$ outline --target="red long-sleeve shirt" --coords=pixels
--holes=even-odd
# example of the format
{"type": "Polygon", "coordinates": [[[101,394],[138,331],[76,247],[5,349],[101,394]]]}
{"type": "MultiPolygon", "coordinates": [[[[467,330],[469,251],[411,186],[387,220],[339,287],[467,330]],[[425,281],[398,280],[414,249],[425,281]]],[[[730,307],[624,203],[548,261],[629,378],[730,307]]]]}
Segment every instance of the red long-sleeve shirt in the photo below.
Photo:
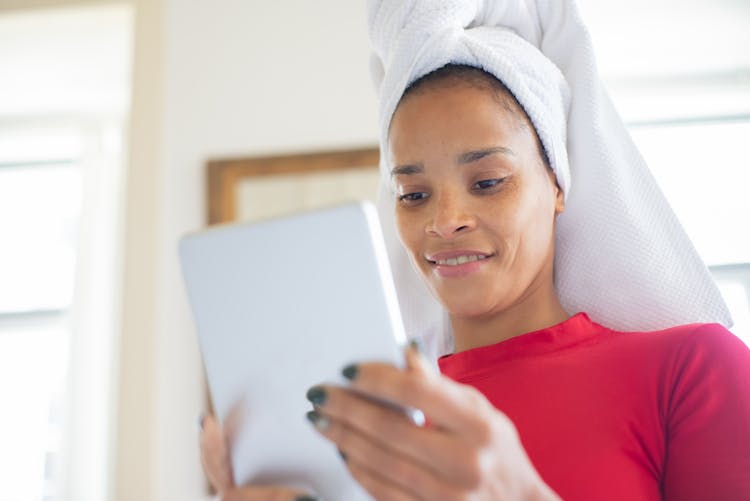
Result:
{"type": "Polygon", "coordinates": [[[559,325],[509,339],[500,343],[443,357],[438,361],[443,374],[477,388],[515,423],[526,451],[544,480],[565,500],[629,500],[710,501],[750,500],[750,351],[737,337],[718,324],[692,324],[655,332],[616,332],[594,323],[581,312],[559,325]]]}

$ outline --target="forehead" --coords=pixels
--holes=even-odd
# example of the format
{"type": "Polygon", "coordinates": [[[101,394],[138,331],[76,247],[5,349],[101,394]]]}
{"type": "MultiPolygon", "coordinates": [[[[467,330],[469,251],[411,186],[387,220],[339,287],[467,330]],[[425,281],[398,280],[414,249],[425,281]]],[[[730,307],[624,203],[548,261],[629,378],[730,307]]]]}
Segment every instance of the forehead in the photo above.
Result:
{"type": "Polygon", "coordinates": [[[522,107],[505,84],[493,75],[479,68],[463,65],[449,64],[419,78],[410,84],[401,97],[399,105],[413,96],[432,91],[466,88],[473,88],[478,91],[485,91],[497,101],[508,113],[515,114],[521,123],[529,120],[522,107]]]}
{"type": "Polygon", "coordinates": [[[429,84],[403,96],[393,116],[389,130],[388,145],[392,151],[416,148],[423,144],[441,143],[445,145],[456,142],[472,142],[482,143],[505,140],[514,132],[529,132],[521,111],[512,109],[513,103],[505,103],[502,96],[498,96],[495,89],[463,82],[452,82],[448,85],[429,84]]]}
{"type": "Polygon", "coordinates": [[[403,94],[396,108],[389,124],[388,137],[389,144],[393,139],[394,131],[394,122],[403,121],[405,115],[410,123],[421,117],[425,118],[437,114],[449,104],[454,105],[451,112],[455,115],[452,119],[465,118],[466,113],[471,113],[478,119],[490,111],[493,119],[501,119],[505,125],[517,128],[526,128],[535,135],[534,127],[522,107],[503,83],[492,75],[476,68],[464,66],[446,66],[424,76],[412,83],[403,94]]]}

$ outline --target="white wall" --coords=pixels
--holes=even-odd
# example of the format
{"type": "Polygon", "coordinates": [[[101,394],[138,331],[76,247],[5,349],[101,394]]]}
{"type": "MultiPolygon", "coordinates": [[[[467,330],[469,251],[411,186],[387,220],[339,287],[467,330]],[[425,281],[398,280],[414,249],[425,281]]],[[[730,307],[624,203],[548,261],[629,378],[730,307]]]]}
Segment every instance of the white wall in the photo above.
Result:
{"type": "Polygon", "coordinates": [[[196,417],[204,405],[200,358],[178,268],[176,248],[179,235],[204,225],[204,165],[208,158],[371,145],[377,142],[376,103],[368,72],[369,44],[366,31],[364,2],[345,0],[318,2],[299,0],[272,2],[233,0],[214,2],[175,0],[142,0],[137,2],[134,94],[125,273],[124,326],[121,366],[121,388],[115,497],[119,500],[170,500],[201,499],[205,489],[198,460],[196,417]]]}

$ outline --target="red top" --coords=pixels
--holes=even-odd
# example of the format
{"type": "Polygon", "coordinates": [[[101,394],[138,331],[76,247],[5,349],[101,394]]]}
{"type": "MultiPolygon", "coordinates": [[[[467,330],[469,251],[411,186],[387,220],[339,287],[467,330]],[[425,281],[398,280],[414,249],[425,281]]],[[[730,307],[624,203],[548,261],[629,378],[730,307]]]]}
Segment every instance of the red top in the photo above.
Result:
{"type": "Polygon", "coordinates": [[[561,324],[490,345],[443,357],[438,361],[442,372],[453,379],[476,387],[515,423],[526,451],[544,480],[565,500],[680,500],[750,500],[750,352],[740,339],[718,324],[692,324],[655,332],[621,333],[594,323],[581,312],[561,324]]]}

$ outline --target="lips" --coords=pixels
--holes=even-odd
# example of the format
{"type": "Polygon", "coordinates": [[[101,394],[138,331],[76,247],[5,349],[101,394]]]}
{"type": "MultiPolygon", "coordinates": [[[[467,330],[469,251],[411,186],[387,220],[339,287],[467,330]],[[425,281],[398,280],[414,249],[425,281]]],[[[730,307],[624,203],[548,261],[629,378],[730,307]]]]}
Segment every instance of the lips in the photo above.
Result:
{"type": "Polygon", "coordinates": [[[475,250],[452,250],[429,254],[425,256],[435,274],[443,279],[457,279],[469,276],[483,269],[488,261],[494,254],[484,252],[475,250]]]}
{"type": "Polygon", "coordinates": [[[487,257],[483,255],[462,255],[456,258],[451,258],[440,260],[435,261],[435,264],[441,265],[454,266],[485,259],[487,257]]]}
{"type": "Polygon", "coordinates": [[[425,256],[426,258],[432,265],[447,266],[458,266],[479,261],[486,259],[493,255],[484,252],[471,250],[451,250],[437,253],[425,256]]]}

